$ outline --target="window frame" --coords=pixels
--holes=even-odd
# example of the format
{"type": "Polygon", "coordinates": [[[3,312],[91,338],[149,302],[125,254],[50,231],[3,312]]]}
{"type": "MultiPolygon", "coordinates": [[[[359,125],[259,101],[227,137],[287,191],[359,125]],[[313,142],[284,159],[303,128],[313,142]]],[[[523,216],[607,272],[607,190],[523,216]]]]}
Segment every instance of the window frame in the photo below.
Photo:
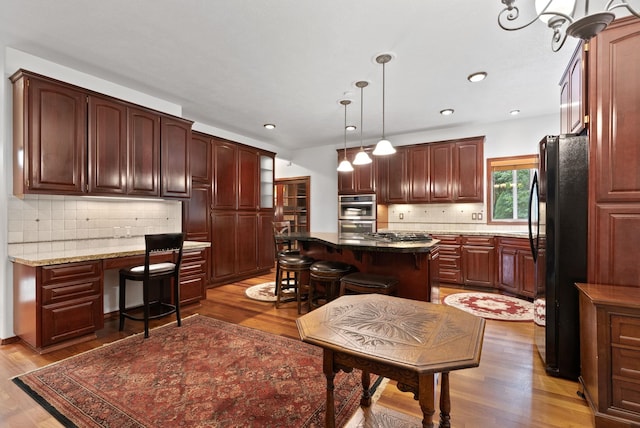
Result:
{"type": "Polygon", "coordinates": [[[508,169],[534,169],[539,172],[539,154],[526,154],[528,155],[510,156],[491,158],[487,158],[486,162],[487,180],[486,178],[487,210],[487,224],[498,225],[525,225],[529,222],[527,220],[511,219],[493,219],[493,212],[494,199],[493,188],[493,175],[494,171],[508,169]]]}

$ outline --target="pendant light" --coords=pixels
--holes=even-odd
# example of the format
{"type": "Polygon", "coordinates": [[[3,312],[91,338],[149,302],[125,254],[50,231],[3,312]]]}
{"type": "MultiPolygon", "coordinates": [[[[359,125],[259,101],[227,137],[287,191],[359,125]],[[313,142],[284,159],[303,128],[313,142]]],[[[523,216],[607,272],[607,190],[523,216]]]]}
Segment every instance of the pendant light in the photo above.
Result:
{"type": "Polygon", "coordinates": [[[361,96],[361,101],[360,105],[361,109],[360,118],[360,135],[361,143],[360,150],[357,154],[353,162],[354,165],[362,165],[369,164],[373,161],[369,156],[364,150],[363,145],[363,88],[369,85],[367,81],[357,81],[356,86],[360,88],[361,96]]]}
{"type": "Polygon", "coordinates": [[[381,54],[376,57],[376,63],[382,64],[383,72],[383,77],[382,82],[383,86],[382,99],[382,138],[377,144],[372,154],[376,156],[381,156],[393,154],[396,152],[390,141],[386,139],[385,134],[385,64],[389,62],[392,58],[392,56],[388,54],[381,54]]]}
{"type": "Polygon", "coordinates": [[[340,100],[340,104],[344,106],[344,158],[340,163],[337,169],[340,172],[350,172],[354,170],[353,166],[351,164],[347,158],[346,140],[347,130],[347,106],[352,102],[349,100],[340,100]]]}

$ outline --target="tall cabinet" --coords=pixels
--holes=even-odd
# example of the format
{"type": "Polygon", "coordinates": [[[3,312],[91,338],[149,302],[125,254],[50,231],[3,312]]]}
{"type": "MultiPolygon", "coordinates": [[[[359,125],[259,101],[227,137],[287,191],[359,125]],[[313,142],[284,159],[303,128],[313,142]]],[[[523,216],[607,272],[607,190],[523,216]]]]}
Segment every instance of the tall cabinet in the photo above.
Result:
{"type": "MultiPolygon", "coordinates": [[[[586,88],[580,101],[587,106],[589,143],[588,282],[596,289],[605,285],[640,288],[640,267],[637,256],[640,252],[640,146],[637,139],[640,131],[640,80],[637,75],[640,68],[640,20],[630,17],[617,20],[590,42],[588,49],[578,52],[582,64],[579,69],[575,58],[568,70],[583,70],[580,79],[574,77],[573,82],[586,81],[586,88]]],[[[629,377],[629,370],[622,374],[615,371],[629,362],[620,360],[621,351],[629,355],[638,351],[628,346],[621,338],[637,337],[637,314],[627,314],[624,309],[614,308],[614,304],[598,307],[599,302],[591,303],[585,299],[581,307],[581,380],[587,399],[594,411],[596,427],[627,427],[640,425],[640,382],[629,377]],[[621,333],[618,327],[624,325],[627,330],[621,333]]],[[[619,294],[615,305],[626,304],[627,296],[619,294]]],[[[588,294],[597,295],[597,290],[590,289],[588,294]]],[[[564,121],[571,130],[572,120],[564,121]]],[[[639,360],[634,353],[633,361],[639,360]]]]}
{"type": "Polygon", "coordinates": [[[184,204],[183,215],[184,230],[191,239],[208,241],[212,243],[208,257],[209,284],[218,285],[257,275],[268,271],[273,267],[274,253],[272,233],[273,209],[274,158],[275,154],[203,133],[194,133],[192,140],[192,198],[184,204]]]}
{"type": "Polygon", "coordinates": [[[310,177],[296,177],[292,178],[280,179],[275,181],[275,221],[289,221],[292,232],[308,232],[310,223],[310,177]]]}

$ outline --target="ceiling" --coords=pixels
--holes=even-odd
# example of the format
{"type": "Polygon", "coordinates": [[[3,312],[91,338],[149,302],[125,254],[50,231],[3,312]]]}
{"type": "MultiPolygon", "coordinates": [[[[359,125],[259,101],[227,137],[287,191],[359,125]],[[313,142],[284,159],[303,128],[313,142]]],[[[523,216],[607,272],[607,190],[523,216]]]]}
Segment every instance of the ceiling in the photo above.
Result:
{"type": "MultiPolygon", "coordinates": [[[[121,0],[99,1],[73,0],[4,0],[0,17],[0,39],[8,46],[72,68],[181,105],[186,118],[289,150],[343,143],[344,108],[338,102],[345,97],[354,100],[348,111],[348,122],[360,126],[360,91],[353,83],[364,79],[371,83],[363,92],[363,140],[373,142],[382,133],[382,66],[375,62],[376,54],[390,52],[395,58],[386,65],[386,134],[393,142],[393,136],[478,123],[511,120],[510,110],[520,109],[522,118],[559,113],[559,81],[576,43],[571,39],[558,54],[551,51],[550,31],[540,21],[525,30],[510,32],[499,29],[496,18],[503,5],[499,0],[472,1],[466,0],[431,1],[421,0],[184,0],[121,0]],[[466,76],[477,71],[488,72],[487,80],[472,85],[466,76]],[[439,111],[446,108],[456,109],[453,116],[440,116],[439,111]],[[277,128],[268,132],[262,126],[273,122],[277,128]]],[[[348,147],[360,144],[360,129],[348,137],[348,147]]]]}

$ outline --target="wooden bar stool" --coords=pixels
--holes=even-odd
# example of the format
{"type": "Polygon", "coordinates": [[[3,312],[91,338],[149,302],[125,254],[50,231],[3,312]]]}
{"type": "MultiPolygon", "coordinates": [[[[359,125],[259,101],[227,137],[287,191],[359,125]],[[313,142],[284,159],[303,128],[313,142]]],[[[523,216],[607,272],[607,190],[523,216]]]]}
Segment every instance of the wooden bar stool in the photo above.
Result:
{"type": "Polygon", "coordinates": [[[330,301],[337,297],[340,281],[343,276],[355,270],[351,265],[342,262],[324,261],[317,261],[310,266],[310,280],[307,286],[308,290],[308,311],[320,306],[319,301],[323,299],[325,303],[330,301]],[[324,289],[324,293],[320,293],[316,286],[322,285],[324,289]]]}
{"type": "Polygon", "coordinates": [[[303,285],[301,284],[304,279],[302,274],[309,272],[310,266],[314,263],[314,259],[304,256],[288,256],[284,255],[278,259],[279,268],[276,277],[276,298],[275,307],[279,309],[280,303],[287,301],[291,301],[291,299],[283,300],[285,290],[294,288],[298,309],[298,313],[301,314],[301,308],[303,285]],[[293,273],[293,280],[283,282],[283,276],[288,276],[293,273]]]}
{"type": "Polygon", "coordinates": [[[347,275],[341,278],[340,295],[341,296],[345,294],[374,294],[396,295],[397,291],[398,280],[394,277],[359,272],[355,272],[347,275]]]}

